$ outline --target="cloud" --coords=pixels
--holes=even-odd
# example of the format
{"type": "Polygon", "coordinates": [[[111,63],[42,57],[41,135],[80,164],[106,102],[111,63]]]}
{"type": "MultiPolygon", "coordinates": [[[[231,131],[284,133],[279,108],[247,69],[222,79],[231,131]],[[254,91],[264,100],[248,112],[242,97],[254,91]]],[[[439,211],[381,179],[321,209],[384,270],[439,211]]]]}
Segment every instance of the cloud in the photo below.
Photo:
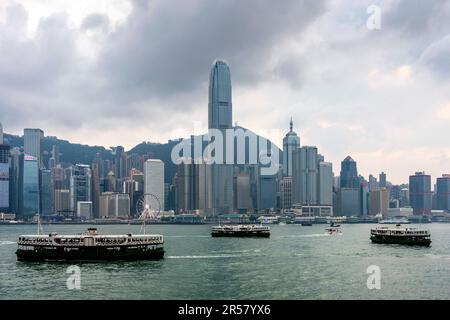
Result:
{"type": "Polygon", "coordinates": [[[207,122],[207,90],[210,65],[215,58],[224,58],[230,63],[233,88],[234,121],[258,133],[276,131],[278,146],[287,129],[290,115],[303,144],[317,145],[320,152],[338,168],[341,160],[349,154],[361,157],[361,172],[366,175],[383,170],[389,173],[392,180],[402,182],[423,163],[423,168],[437,173],[448,171],[443,161],[434,161],[432,155],[447,155],[446,139],[450,134],[446,110],[449,100],[449,67],[450,3],[446,1],[376,1],[382,8],[382,29],[373,31],[366,28],[367,8],[373,1],[322,0],[318,1],[296,0],[281,1],[195,0],[149,1],[142,0],[129,2],[82,1],[84,5],[38,4],[34,1],[22,1],[23,5],[5,6],[0,26],[0,117],[6,132],[21,133],[24,127],[41,127],[49,134],[78,142],[101,145],[122,144],[129,148],[142,141],[162,141],[192,132],[194,121],[207,122]],[[117,14],[128,6],[127,14],[117,14]],[[409,159],[411,149],[416,159],[409,159]],[[400,165],[406,158],[410,165],[400,165]],[[107,2],[112,9],[103,10],[107,2]]]}

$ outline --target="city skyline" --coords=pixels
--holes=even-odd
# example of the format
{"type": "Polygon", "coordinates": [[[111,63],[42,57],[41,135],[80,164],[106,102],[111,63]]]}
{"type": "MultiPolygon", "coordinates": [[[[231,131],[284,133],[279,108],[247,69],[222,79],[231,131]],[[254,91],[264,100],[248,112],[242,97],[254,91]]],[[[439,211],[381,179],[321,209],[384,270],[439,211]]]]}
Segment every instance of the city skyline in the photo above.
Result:
{"type": "Polygon", "coordinates": [[[410,6],[404,1],[383,1],[378,3],[382,10],[383,23],[380,30],[369,30],[366,26],[368,1],[348,2],[318,1],[307,7],[303,1],[287,2],[275,8],[268,3],[259,2],[253,6],[219,1],[220,8],[231,17],[237,5],[239,16],[232,19],[215,16],[206,2],[198,1],[195,9],[188,13],[177,10],[168,11],[163,2],[116,1],[112,6],[100,1],[95,4],[76,6],[55,1],[44,3],[29,1],[6,1],[0,5],[0,35],[5,56],[0,63],[2,97],[0,103],[1,119],[6,133],[21,134],[24,127],[40,127],[49,135],[89,145],[123,145],[128,149],[143,141],[161,142],[187,136],[192,132],[194,118],[207,125],[208,69],[215,58],[228,60],[233,71],[233,93],[234,121],[273,141],[280,148],[291,116],[303,145],[316,145],[336,169],[348,154],[358,162],[358,171],[367,178],[370,173],[387,172],[388,180],[395,183],[405,183],[413,172],[424,170],[435,178],[447,172],[450,156],[445,139],[449,134],[450,95],[448,91],[449,73],[445,61],[450,25],[444,18],[450,7],[444,0],[410,6]],[[187,25],[179,24],[170,29],[175,38],[159,42],[157,30],[168,27],[169,19],[182,19],[187,25]],[[262,16],[268,17],[256,30],[250,22],[260,21],[262,16]],[[188,21],[199,21],[212,27],[211,33],[204,31],[201,24],[188,21]],[[264,131],[272,129],[280,133],[273,138],[264,131]],[[157,50],[146,42],[161,44],[157,50]],[[220,19],[221,24],[211,24],[212,19],[220,19]],[[188,32],[192,41],[182,41],[188,32]],[[232,37],[240,29],[240,37],[232,37]]]}

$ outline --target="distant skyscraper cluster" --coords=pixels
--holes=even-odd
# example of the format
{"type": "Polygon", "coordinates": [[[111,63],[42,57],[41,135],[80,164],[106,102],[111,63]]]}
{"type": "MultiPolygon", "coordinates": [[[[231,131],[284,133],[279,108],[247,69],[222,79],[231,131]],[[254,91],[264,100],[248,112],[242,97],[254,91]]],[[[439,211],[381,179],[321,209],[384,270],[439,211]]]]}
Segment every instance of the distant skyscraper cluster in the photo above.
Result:
{"type": "Polygon", "coordinates": [[[301,145],[301,139],[294,130],[294,123],[291,117],[288,131],[282,141],[283,150],[279,150],[272,142],[259,136],[244,128],[232,125],[233,121],[232,85],[230,67],[224,60],[215,60],[211,67],[208,92],[208,135],[191,136],[189,148],[196,149],[194,142],[200,140],[202,151],[206,150],[211,138],[210,131],[217,131],[223,134],[223,150],[215,150],[211,157],[223,153],[225,161],[220,163],[199,162],[195,156],[185,157],[181,163],[166,163],[150,154],[127,152],[120,146],[114,147],[106,154],[97,153],[78,161],[72,161],[61,144],[51,137],[45,138],[42,129],[25,128],[23,137],[15,137],[17,143],[12,148],[0,123],[0,212],[13,213],[20,219],[31,220],[37,213],[55,219],[118,219],[139,216],[143,200],[147,208],[156,211],[173,210],[175,214],[194,213],[209,217],[238,214],[257,215],[282,213],[291,215],[314,216],[382,217],[407,216],[422,218],[442,213],[450,213],[450,175],[439,176],[432,190],[431,176],[421,172],[411,175],[407,184],[393,185],[387,179],[387,174],[383,171],[378,176],[370,175],[367,180],[358,173],[357,162],[349,155],[341,162],[339,174],[335,176],[331,162],[327,162],[316,146],[301,145]],[[252,152],[281,159],[272,173],[266,174],[267,163],[251,161],[252,152]],[[234,143],[242,138],[241,149],[234,143]],[[225,147],[231,144],[235,147],[231,151],[225,147]],[[252,141],[258,141],[253,151],[252,141]],[[233,134],[230,138],[227,134],[230,129],[233,134]],[[242,155],[245,161],[236,161],[242,155]]]}
{"type": "MultiPolygon", "coordinates": [[[[0,212],[9,212],[15,214],[18,219],[27,220],[33,219],[37,213],[45,217],[51,217],[55,219],[64,219],[68,218],[80,220],[99,218],[126,218],[137,215],[136,210],[136,204],[145,194],[145,186],[153,185],[148,191],[154,193],[156,198],[161,202],[161,211],[165,210],[164,164],[161,160],[149,160],[152,155],[127,154],[121,146],[112,149],[110,159],[104,159],[98,154],[87,164],[61,163],[61,154],[57,145],[53,145],[45,162],[43,149],[44,133],[41,129],[24,129],[23,146],[11,149],[8,144],[0,143],[0,212]],[[151,161],[156,161],[158,165],[158,174],[147,176],[147,184],[143,173],[146,164],[151,161]]],[[[51,142],[53,138],[47,138],[47,142],[51,142]]]]}

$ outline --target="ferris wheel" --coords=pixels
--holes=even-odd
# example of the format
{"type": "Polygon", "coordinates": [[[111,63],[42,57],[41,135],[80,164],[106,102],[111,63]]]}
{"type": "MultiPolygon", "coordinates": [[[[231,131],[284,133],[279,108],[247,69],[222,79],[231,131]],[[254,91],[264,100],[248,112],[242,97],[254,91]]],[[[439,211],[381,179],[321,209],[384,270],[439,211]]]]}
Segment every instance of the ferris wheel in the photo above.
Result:
{"type": "Polygon", "coordinates": [[[149,193],[145,193],[147,194],[142,195],[137,202],[136,207],[136,213],[139,218],[143,220],[152,219],[156,219],[160,216],[161,210],[161,203],[159,199],[156,195],[149,193]]]}

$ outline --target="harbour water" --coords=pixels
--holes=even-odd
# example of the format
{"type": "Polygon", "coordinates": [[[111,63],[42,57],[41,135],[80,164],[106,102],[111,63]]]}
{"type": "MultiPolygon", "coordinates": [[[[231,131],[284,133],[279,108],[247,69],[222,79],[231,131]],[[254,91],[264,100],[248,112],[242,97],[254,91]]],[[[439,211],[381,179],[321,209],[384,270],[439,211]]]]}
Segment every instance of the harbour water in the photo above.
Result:
{"type": "MultiPolygon", "coordinates": [[[[450,299],[450,224],[433,224],[421,225],[430,229],[433,243],[430,248],[372,244],[368,238],[372,224],[354,224],[342,225],[343,235],[331,236],[324,233],[325,224],[306,227],[295,225],[271,225],[271,237],[267,239],[235,238],[211,238],[211,225],[153,225],[147,228],[149,233],[159,233],[165,235],[165,260],[155,261],[88,263],[79,263],[81,274],[81,290],[68,290],[66,285],[68,263],[37,263],[17,262],[15,254],[17,247],[16,239],[19,234],[36,234],[36,227],[31,225],[0,225],[0,299],[323,299],[450,299]],[[381,290],[368,290],[366,269],[373,264],[381,268],[381,290]]],[[[105,225],[97,227],[101,233],[139,233],[140,225],[105,225]]],[[[77,233],[85,231],[86,225],[44,225],[44,232],[77,233]]]]}

